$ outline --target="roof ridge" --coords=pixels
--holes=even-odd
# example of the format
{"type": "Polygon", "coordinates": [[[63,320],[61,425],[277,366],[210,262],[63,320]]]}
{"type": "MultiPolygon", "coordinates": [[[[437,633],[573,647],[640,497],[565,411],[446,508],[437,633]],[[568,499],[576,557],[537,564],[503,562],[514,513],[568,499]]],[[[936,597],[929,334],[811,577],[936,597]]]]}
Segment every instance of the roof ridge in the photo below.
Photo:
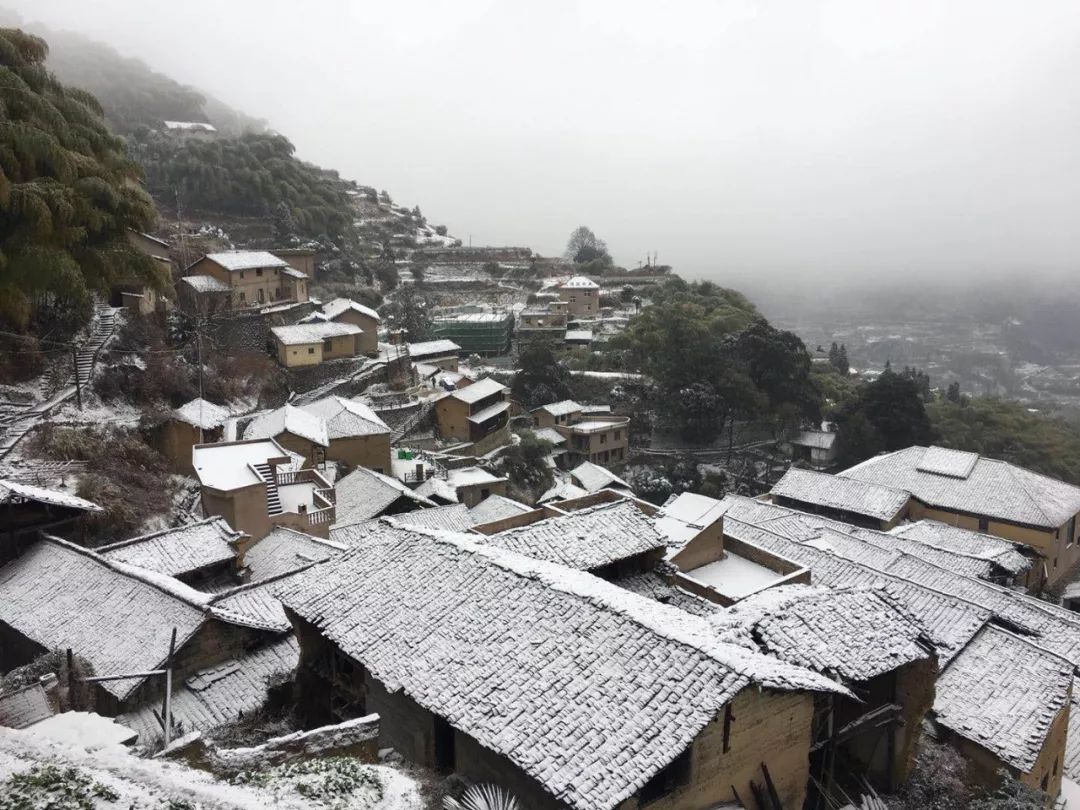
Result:
{"type": "Polygon", "coordinates": [[[220,522],[224,524],[227,529],[227,534],[232,535],[227,542],[239,538],[244,532],[232,529],[223,516],[216,515],[181,526],[172,527],[145,534],[97,547],[91,550],[99,553],[113,550],[159,537],[163,535],[181,531],[197,526],[220,522]]]}
{"type": "MultiPolygon", "coordinates": [[[[804,667],[782,661],[774,656],[754,651],[721,639],[707,620],[665,604],[646,599],[590,574],[553,563],[535,559],[516,552],[475,541],[469,534],[407,526],[406,531],[428,537],[435,541],[483,558],[490,564],[519,578],[542,581],[545,586],[590,603],[607,612],[621,616],[649,632],[697,652],[727,668],[737,675],[755,683],[763,683],[768,679],[747,672],[749,660],[733,661],[730,653],[738,653],[746,659],[754,657],[789,666],[811,676],[811,681],[818,681],[821,690],[845,694],[849,691],[833,680],[804,667]],[[665,612],[675,621],[661,625],[656,619],[665,612]]],[[[346,554],[361,553],[361,548],[355,548],[346,554]]]]}
{"type": "Polygon", "coordinates": [[[275,574],[256,581],[243,583],[227,590],[213,594],[207,606],[212,608],[225,599],[237,595],[255,590],[262,586],[274,583],[282,579],[287,578],[307,570],[320,563],[321,561],[314,560],[305,563],[293,569],[275,574]]]}
{"type": "MultiPolygon", "coordinates": [[[[994,461],[1005,464],[1010,477],[1033,505],[1036,511],[1041,514],[1048,524],[1053,524],[1055,521],[1044,509],[1025,484],[1017,474],[1017,472],[1022,470],[1025,474],[1030,474],[1030,471],[999,459],[991,459],[994,461]]],[[[1050,479],[1049,480],[1056,481],[1056,479],[1050,479]]]]}
{"type": "Polygon", "coordinates": [[[1017,633],[1005,627],[989,621],[975,636],[980,634],[984,631],[990,630],[1013,638],[1058,661],[1065,664],[1070,670],[1074,672],[1078,669],[1076,665],[1062,655],[1039,644],[1032,638],[1017,633]]]}
{"type": "Polygon", "coordinates": [[[85,548],[57,536],[42,533],[42,537],[45,541],[88,558],[116,573],[146,585],[176,600],[196,609],[205,616],[205,611],[210,599],[197,598],[204,595],[174,577],[150,571],[137,566],[110,560],[92,549],[85,548]],[[157,580],[160,578],[172,580],[168,586],[157,580]],[[191,591],[196,597],[185,595],[185,590],[191,591]]]}

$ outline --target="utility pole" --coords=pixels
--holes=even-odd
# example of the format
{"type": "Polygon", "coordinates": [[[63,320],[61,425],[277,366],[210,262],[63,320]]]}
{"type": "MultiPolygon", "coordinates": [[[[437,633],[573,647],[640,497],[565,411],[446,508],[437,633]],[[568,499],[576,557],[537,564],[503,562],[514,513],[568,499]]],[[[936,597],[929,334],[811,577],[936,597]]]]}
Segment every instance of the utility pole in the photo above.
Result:
{"type": "Polygon", "coordinates": [[[196,315],[196,334],[197,354],[198,380],[200,420],[199,435],[200,433],[200,444],[205,441],[202,424],[203,420],[204,395],[203,378],[203,365],[201,345],[201,322],[196,315]]]}
{"type": "Polygon", "coordinates": [[[165,749],[169,746],[171,739],[171,703],[172,681],[172,671],[173,659],[175,652],[177,630],[174,626],[172,630],[168,656],[166,660],[164,669],[165,673],[166,684],[163,707],[164,745],[165,749]]]}

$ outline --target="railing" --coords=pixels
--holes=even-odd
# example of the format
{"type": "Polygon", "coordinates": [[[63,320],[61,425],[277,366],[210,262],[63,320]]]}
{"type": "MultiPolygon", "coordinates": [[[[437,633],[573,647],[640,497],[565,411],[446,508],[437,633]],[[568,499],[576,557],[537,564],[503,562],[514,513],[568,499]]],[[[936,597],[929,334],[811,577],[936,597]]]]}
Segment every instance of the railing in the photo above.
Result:
{"type": "Polygon", "coordinates": [[[277,472],[276,479],[276,485],[281,486],[299,483],[312,483],[318,485],[320,489],[331,488],[331,484],[314,469],[308,468],[294,471],[277,472]]]}
{"type": "Polygon", "coordinates": [[[336,491],[332,488],[320,489],[315,490],[315,494],[321,497],[330,504],[336,504],[336,491]]]}
{"type": "Polygon", "coordinates": [[[313,525],[331,524],[336,522],[336,509],[333,505],[325,508],[306,513],[307,521],[309,525],[313,525]]]}

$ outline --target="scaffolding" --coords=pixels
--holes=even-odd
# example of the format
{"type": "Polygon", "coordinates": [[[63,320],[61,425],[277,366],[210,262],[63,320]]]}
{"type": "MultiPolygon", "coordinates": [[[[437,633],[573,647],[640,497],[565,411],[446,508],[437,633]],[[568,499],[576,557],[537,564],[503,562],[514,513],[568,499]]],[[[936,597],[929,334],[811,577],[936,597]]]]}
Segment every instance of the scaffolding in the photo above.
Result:
{"type": "Polygon", "coordinates": [[[511,312],[502,313],[482,313],[466,314],[437,318],[432,321],[431,327],[432,337],[450,339],[459,345],[464,353],[485,356],[495,356],[509,353],[513,334],[514,318],[511,312]]]}

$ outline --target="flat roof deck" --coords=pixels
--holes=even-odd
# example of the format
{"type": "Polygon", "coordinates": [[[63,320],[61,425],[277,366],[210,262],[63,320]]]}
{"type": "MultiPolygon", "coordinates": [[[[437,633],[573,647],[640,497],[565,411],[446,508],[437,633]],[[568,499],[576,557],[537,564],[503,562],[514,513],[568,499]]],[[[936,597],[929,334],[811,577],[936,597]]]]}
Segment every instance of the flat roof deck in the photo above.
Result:
{"type": "Polygon", "coordinates": [[[740,599],[765,588],[784,578],[785,575],[750,560],[728,551],[724,559],[712,562],[686,572],[687,576],[712,588],[720,594],[733,600],[740,599]]]}

